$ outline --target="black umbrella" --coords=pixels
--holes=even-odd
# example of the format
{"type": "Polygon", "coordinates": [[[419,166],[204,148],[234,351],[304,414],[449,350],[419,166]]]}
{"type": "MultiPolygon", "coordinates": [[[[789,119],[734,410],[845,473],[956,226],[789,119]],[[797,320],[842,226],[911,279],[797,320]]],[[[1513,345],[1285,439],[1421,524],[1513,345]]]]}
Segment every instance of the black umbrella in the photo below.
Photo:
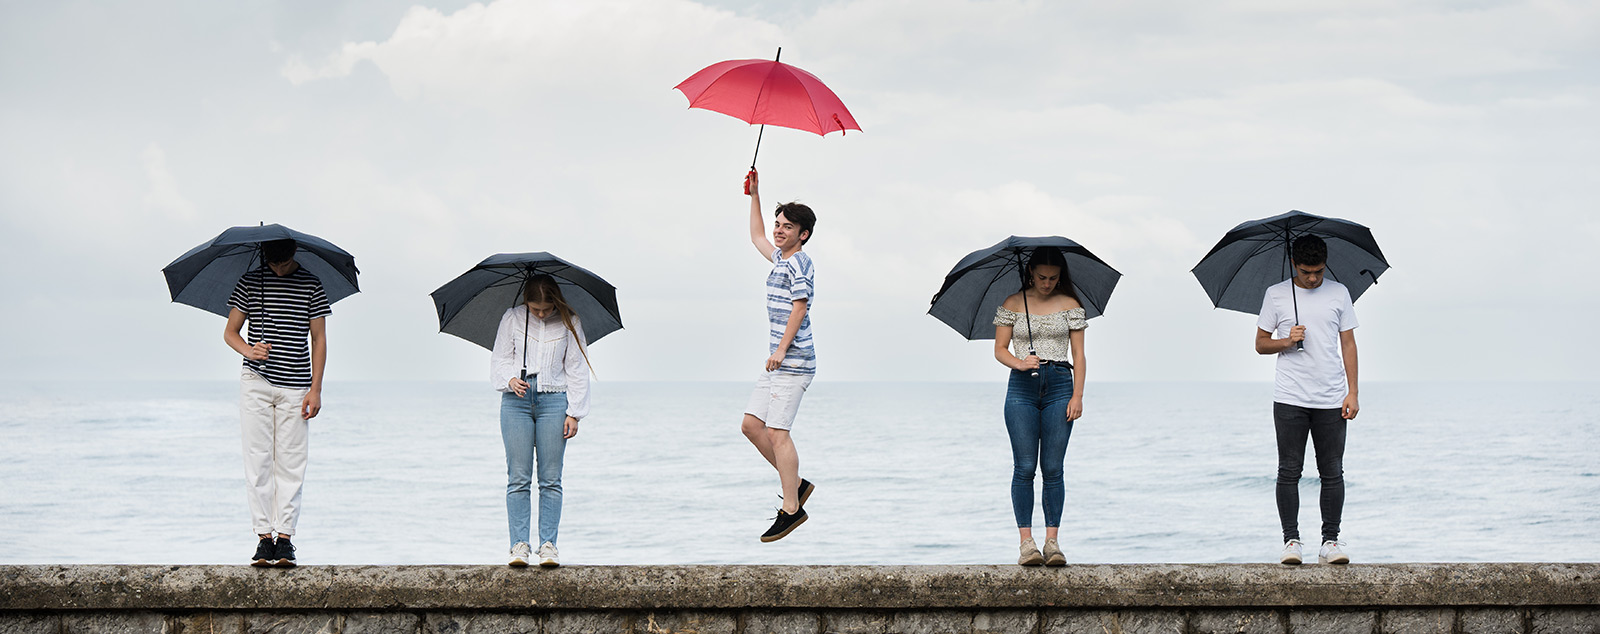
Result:
{"type": "Polygon", "coordinates": [[[328,241],[278,225],[232,227],[211,241],[201,244],[179,257],[163,269],[172,301],[189,305],[226,317],[230,311],[228,300],[239,280],[245,273],[262,266],[261,243],[287,238],[294,239],[298,245],[295,257],[297,263],[318,278],[330,303],[335,302],[359,291],[357,280],[358,271],[353,256],[328,241]]]}
{"type": "Polygon", "coordinates": [[[942,288],[933,298],[929,313],[956,330],[969,340],[993,339],[995,335],[994,314],[1005,298],[1020,291],[1026,274],[1026,259],[1036,247],[1051,247],[1059,249],[1067,263],[1067,273],[1076,295],[1090,318],[1102,315],[1121,274],[1075,241],[1062,237],[1024,237],[1012,236],[991,247],[973,252],[964,257],[945,278],[942,288]]]}
{"type": "Polygon", "coordinates": [[[1243,223],[1230,230],[1191,271],[1206,291],[1215,307],[1256,314],[1260,311],[1266,289],[1293,276],[1290,260],[1290,245],[1294,239],[1303,235],[1317,235],[1326,242],[1328,250],[1325,277],[1339,282],[1347,287],[1353,301],[1361,296],[1389,266],[1368,227],[1347,220],[1328,218],[1294,210],[1284,214],[1243,223]]]}
{"type": "Polygon", "coordinates": [[[431,293],[438,314],[441,332],[451,334],[492,350],[499,323],[506,309],[521,303],[523,282],[538,274],[548,274],[556,280],[566,301],[579,316],[587,342],[592,343],[622,327],[614,286],[589,271],[545,252],[512,254],[496,254],[431,293]]]}

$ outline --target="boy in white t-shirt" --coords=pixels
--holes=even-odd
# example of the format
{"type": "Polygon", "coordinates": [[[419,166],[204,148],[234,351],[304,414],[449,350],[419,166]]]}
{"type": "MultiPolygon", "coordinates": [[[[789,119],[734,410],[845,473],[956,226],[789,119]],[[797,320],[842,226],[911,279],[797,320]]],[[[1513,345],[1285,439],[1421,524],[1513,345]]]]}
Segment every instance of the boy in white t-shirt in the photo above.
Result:
{"type": "Polygon", "coordinates": [[[1358,325],[1348,288],[1336,281],[1324,279],[1328,247],[1320,237],[1307,235],[1294,239],[1290,253],[1295,276],[1267,289],[1258,320],[1255,347],[1258,354],[1277,354],[1273,412],[1279,453],[1276,497],[1285,543],[1280,561],[1285,564],[1301,564],[1302,558],[1297,518],[1299,507],[1298,484],[1303,469],[1307,436],[1312,439],[1321,486],[1320,504],[1322,520],[1320,563],[1347,564],[1349,560],[1338,539],[1344,496],[1342,461],[1345,446],[1347,421],[1358,415],[1357,349],[1353,331],[1358,325]]]}

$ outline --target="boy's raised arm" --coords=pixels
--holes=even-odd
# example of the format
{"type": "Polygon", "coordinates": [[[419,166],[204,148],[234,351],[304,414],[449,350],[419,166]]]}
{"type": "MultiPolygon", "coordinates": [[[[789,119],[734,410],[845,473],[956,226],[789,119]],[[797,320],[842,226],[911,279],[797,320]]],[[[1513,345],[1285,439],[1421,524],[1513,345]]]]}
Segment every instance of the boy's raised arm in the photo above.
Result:
{"type": "Polygon", "coordinates": [[[758,174],[753,168],[746,176],[747,192],[750,198],[750,235],[752,244],[761,254],[764,259],[770,261],[775,248],[771,242],[766,236],[758,188],[758,174]]]}

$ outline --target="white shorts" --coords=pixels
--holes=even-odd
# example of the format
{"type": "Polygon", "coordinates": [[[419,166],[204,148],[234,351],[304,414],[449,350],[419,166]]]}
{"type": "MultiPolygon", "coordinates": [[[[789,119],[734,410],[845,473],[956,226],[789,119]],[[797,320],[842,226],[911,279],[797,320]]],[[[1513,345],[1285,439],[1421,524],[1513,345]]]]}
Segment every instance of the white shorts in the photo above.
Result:
{"type": "Polygon", "coordinates": [[[814,375],[789,373],[776,371],[762,373],[757,379],[755,388],[745,409],[746,414],[754,416],[763,422],[766,427],[787,430],[791,430],[802,398],[812,380],[814,375]]]}

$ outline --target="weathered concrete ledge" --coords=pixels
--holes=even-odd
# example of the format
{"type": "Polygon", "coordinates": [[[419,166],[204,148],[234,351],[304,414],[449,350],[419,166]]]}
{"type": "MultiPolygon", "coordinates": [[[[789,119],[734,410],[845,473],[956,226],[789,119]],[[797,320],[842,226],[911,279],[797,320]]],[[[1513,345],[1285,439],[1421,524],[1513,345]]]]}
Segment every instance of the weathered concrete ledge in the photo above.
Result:
{"type": "Polygon", "coordinates": [[[1415,564],[1289,567],[1261,564],[1073,565],[1057,569],[986,566],[580,566],[549,570],[495,566],[307,566],[294,569],[256,569],[245,566],[0,566],[0,634],[133,632],[250,634],[288,630],[326,633],[395,632],[418,634],[613,632],[790,633],[1007,632],[1251,632],[1299,634],[1322,632],[1600,632],[1600,564],[1415,564]]]}

